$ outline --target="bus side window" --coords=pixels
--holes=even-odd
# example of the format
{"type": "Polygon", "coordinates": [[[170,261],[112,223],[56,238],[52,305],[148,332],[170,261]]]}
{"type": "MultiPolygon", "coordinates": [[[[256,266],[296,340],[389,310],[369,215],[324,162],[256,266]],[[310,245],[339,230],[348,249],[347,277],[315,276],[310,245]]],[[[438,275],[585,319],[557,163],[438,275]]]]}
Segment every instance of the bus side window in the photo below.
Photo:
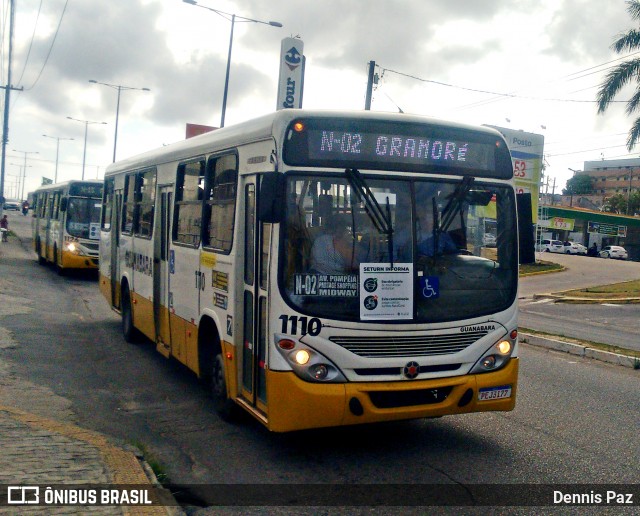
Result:
{"type": "Polygon", "coordinates": [[[135,196],[135,182],[136,177],[133,173],[125,177],[125,189],[123,203],[123,211],[124,215],[122,219],[122,232],[124,233],[131,234],[133,230],[134,220],[135,196]]]}
{"type": "Polygon", "coordinates": [[[58,220],[59,218],[59,210],[60,192],[55,192],[53,195],[52,217],[52,218],[58,220]]]}
{"type": "Polygon", "coordinates": [[[111,227],[111,223],[112,211],[114,203],[114,178],[109,178],[111,179],[106,180],[103,194],[102,214],[101,227],[103,231],[110,231],[111,227]]]}
{"type": "Polygon", "coordinates": [[[152,236],[154,213],[156,182],[156,168],[140,173],[138,176],[136,198],[136,207],[135,214],[136,220],[134,224],[136,235],[148,238],[152,236]]]}
{"type": "Polygon", "coordinates": [[[207,169],[207,189],[205,195],[206,205],[204,235],[204,246],[208,246],[225,253],[229,253],[232,247],[238,179],[237,168],[237,155],[231,154],[210,159],[207,169]]]}
{"type": "Polygon", "coordinates": [[[203,159],[178,165],[174,213],[174,220],[172,237],[175,242],[191,245],[196,247],[200,246],[202,219],[202,190],[204,183],[204,171],[205,163],[203,159]]]}

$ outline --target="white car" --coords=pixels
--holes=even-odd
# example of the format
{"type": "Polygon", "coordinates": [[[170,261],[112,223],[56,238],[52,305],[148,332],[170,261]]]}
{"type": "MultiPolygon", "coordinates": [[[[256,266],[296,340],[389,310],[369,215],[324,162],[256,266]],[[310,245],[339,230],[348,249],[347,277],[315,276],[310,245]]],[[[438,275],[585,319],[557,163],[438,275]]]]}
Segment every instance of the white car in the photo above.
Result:
{"type": "Polygon", "coordinates": [[[11,210],[20,211],[21,207],[21,203],[19,201],[15,200],[6,200],[3,206],[4,210],[11,210]]]}
{"type": "Polygon", "coordinates": [[[488,247],[496,247],[496,237],[494,234],[490,233],[485,233],[483,239],[483,245],[487,246],[488,247]]]}
{"type": "Polygon", "coordinates": [[[599,252],[599,256],[603,258],[614,258],[624,260],[628,259],[628,254],[625,248],[618,246],[611,245],[605,247],[599,252]]]}
{"type": "Polygon", "coordinates": [[[562,241],[558,240],[550,240],[544,239],[540,243],[536,245],[536,250],[540,252],[564,253],[564,245],[562,241]]]}
{"type": "Polygon", "coordinates": [[[564,253],[567,254],[585,255],[586,257],[587,252],[587,248],[583,245],[578,243],[572,242],[564,242],[564,253]]]}

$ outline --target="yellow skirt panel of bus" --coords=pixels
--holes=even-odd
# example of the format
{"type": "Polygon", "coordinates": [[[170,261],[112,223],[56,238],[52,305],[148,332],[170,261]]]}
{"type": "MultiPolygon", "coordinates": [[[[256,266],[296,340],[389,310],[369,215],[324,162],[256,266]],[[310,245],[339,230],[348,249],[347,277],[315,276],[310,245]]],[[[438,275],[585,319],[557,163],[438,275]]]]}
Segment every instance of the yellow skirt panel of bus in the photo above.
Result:
{"type": "Polygon", "coordinates": [[[66,251],[58,252],[61,256],[59,262],[62,268],[77,269],[98,269],[98,259],[87,256],[82,256],[66,251]]]}
{"type": "Polygon", "coordinates": [[[148,338],[153,341],[155,340],[155,329],[153,309],[153,302],[141,296],[135,292],[132,292],[132,309],[134,326],[148,338]]]}
{"type": "Polygon", "coordinates": [[[109,303],[111,306],[112,302],[111,279],[101,274],[100,273],[98,282],[99,284],[99,289],[103,296],[109,303]]]}
{"type": "Polygon", "coordinates": [[[496,372],[425,380],[411,380],[395,382],[378,382],[335,384],[306,383],[291,372],[268,372],[268,426],[271,431],[282,432],[312,428],[359,424],[487,411],[509,411],[515,407],[519,361],[514,357],[506,367],[496,372]],[[495,392],[495,396],[485,395],[486,401],[480,401],[480,392],[495,392]]]}

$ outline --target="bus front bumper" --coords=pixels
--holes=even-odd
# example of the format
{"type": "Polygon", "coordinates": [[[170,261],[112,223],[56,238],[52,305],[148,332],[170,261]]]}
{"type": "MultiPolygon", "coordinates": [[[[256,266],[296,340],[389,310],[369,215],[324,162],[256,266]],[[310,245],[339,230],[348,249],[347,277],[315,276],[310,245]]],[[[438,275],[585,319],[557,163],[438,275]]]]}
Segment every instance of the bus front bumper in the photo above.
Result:
{"type": "Polygon", "coordinates": [[[278,432],[315,428],[431,417],[485,411],[511,411],[515,406],[519,361],[517,357],[511,359],[505,367],[495,372],[424,380],[408,380],[393,382],[378,382],[334,384],[311,383],[303,381],[291,372],[268,371],[268,426],[270,430],[278,432]],[[479,393],[495,390],[503,396],[510,387],[510,396],[496,399],[479,400],[479,393]]]}
{"type": "Polygon", "coordinates": [[[79,255],[68,251],[63,251],[60,262],[62,268],[77,269],[97,269],[99,264],[98,256],[79,255]]]}

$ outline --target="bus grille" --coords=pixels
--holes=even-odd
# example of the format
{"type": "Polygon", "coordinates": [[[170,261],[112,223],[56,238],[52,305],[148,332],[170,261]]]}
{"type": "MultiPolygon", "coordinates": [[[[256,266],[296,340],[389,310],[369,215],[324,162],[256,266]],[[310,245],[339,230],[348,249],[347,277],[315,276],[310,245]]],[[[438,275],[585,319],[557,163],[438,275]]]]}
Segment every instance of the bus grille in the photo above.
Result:
{"type": "Polygon", "coordinates": [[[355,354],[364,357],[405,357],[428,356],[454,354],[463,350],[487,334],[486,330],[475,332],[432,335],[370,337],[354,336],[338,336],[330,337],[329,340],[355,354]]]}

